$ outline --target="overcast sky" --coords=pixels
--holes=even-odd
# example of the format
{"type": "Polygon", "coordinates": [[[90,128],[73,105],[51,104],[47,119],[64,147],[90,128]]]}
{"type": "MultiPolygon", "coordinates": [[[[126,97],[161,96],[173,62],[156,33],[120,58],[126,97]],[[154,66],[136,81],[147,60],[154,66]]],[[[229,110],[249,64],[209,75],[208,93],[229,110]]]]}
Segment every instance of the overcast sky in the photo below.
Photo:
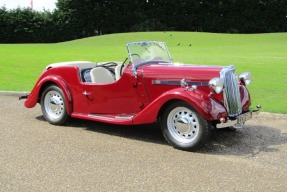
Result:
{"type": "MultiPolygon", "coordinates": [[[[46,10],[52,10],[56,8],[55,3],[58,1],[56,0],[33,0],[33,9],[38,11],[42,11],[45,7],[46,10]]],[[[0,6],[1,8],[4,4],[7,9],[13,9],[18,7],[19,5],[22,8],[26,7],[30,7],[30,4],[31,0],[0,0],[0,6]]]]}

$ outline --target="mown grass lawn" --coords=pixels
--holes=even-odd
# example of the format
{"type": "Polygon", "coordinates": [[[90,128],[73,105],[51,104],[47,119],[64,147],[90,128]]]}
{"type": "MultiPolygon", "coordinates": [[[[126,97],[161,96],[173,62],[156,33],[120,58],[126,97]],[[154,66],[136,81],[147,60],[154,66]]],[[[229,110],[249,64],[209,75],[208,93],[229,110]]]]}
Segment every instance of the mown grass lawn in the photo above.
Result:
{"type": "Polygon", "coordinates": [[[287,33],[257,34],[245,35],[247,34],[223,34],[180,32],[151,32],[149,33],[131,33],[107,35],[100,36],[67,42],[52,44],[0,44],[0,90],[19,91],[30,91],[41,73],[45,66],[51,63],[57,62],[79,60],[86,60],[95,62],[113,60],[124,60],[127,54],[125,44],[132,41],[147,40],[166,41],[174,61],[175,62],[198,64],[223,65],[227,65],[234,64],[238,73],[249,71],[253,74],[253,79],[252,83],[249,87],[252,97],[253,107],[257,104],[261,104],[264,111],[282,113],[287,113],[287,33]]]}

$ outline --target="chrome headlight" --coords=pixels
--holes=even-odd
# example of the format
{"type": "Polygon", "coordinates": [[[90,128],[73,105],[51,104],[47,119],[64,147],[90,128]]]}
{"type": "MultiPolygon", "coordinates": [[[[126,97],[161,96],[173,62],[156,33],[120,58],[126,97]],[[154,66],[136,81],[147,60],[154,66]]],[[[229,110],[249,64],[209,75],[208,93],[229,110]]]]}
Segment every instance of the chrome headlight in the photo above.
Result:
{"type": "Polygon", "coordinates": [[[209,86],[214,89],[214,91],[218,94],[223,90],[223,86],[224,82],[223,84],[223,79],[219,78],[214,78],[209,81],[209,86]]]}
{"type": "Polygon", "coordinates": [[[252,77],[251,73],[247,72],[242,73],[239,77],[241,82],[243,82],[244,85],[247,86],[251,83],[252,77]]]}

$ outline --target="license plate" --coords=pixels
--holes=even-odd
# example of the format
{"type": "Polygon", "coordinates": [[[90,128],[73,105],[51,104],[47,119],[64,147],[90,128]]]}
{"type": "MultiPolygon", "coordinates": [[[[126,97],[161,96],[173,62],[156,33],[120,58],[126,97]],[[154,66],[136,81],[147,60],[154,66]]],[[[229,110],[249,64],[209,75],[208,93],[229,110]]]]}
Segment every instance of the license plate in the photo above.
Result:
{"type": "Polygon", "coordinates": [[[240,124],[244,123],[246,121],[251,119],[252,117],[252,112],[249,112],[245,113],[237,117],[237,122],[240,124]]]}

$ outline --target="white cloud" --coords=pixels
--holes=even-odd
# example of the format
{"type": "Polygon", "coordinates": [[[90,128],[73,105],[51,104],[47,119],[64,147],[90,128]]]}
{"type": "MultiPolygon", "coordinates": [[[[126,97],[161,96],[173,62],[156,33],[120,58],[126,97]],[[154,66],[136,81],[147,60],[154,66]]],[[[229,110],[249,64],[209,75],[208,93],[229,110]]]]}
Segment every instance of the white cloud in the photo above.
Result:
{"type": "MultiPolygon", "coordinates": [[[[22,8],[28,7],[32,7],[30,5],[31,0],[0,0],[0,6],[2,7],[4,4],[7,9],[14,9],[18,7],[18,6],[22,8]]],[[[33,0],[33,9],[38,11],[42,11],[44,9],[48,10],[52,10],[56,8],[55,3],[58,1],[56,0],[33,0]]]]}

